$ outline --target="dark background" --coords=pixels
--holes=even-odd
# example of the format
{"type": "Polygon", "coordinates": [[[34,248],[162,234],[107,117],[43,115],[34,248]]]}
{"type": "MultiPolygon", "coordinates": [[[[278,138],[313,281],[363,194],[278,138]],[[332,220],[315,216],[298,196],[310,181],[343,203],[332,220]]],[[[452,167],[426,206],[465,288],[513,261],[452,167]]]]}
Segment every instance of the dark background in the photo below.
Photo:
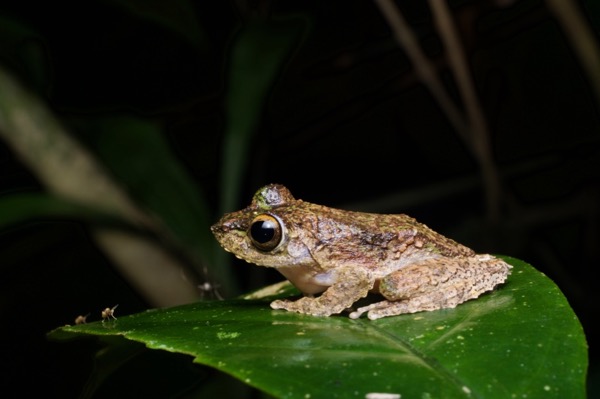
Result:
{"type": "MultiPolygon", "coordinates": [[[[527,261],[554,280],[563,291],[584,326],[590,347],[590,392],[597,393],[599,292],[596,286],[600,258],[598,228],[600,160],[600,104],[571,45],[543,1],[526,0],[512,2],[450,1],[490,130],[494,161],[500,173],[502,186],[500,221],[487,220],[479,165],[423,85],[402,50],[393,42],[388,25],[371,1],[173,2],[170,8],[158,1],[106,2],[3,2],[0,6],[0,61],[41,97],[81,141],[95,117],[126,114],[153,120],[162,126],[170,146],[206,196],[218,219],[222,136],[226,126],[227,69],[229,49],[241,27],[251,19],[267,20],[293,16],[302,28],[270,94],[250,146],[238,207],[247,205],[254,191],[265,183],[284,183],[296,197],[315,203],[357,210],[410,214],[431,227],[479,251],[510,255],[527,261]],[[157,14],[176,24],[167,24],[157,14]]],[[[149,305],[116,272],[91,240],[85,224],[75,220],[51,219],[5,227],[0,233],[0,319],[3,325],[1,358],[7,365],[0,389],[19,392],[15,397],[33,395],[77,397],[92,367],[93,342],[60,344],[46,341],[45,332],[74,320],[73,316],[120,302],[121,315],[143,310],[149,305]]],[[[402,11],[455,98],[459,98],[445,54],[425,1],[402,1],[402,11]]],[[[6,144],[0,142],[0,195],[42,190],[42,185],[6,144]]],[[[268,273],[259,281],[244,264],[235,264],[243,291],[279,278],[268,273]]],[[[600,28],[600,7],[591,1],[579,3],[596,34],[600,28]]]]}

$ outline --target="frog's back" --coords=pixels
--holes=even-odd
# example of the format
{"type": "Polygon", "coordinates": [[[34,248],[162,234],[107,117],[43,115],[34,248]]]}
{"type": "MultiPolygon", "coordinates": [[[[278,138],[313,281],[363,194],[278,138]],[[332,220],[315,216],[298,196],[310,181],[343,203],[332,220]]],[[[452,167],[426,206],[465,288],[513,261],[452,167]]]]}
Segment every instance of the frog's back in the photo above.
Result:
{"type": "Polygon", "coordinates": [[[382,214],[355,212],[336,209],[299,201],[291,211],[297,218],[296,223],[309,237],[311,251],[315,257],[333,262],[370,264],[388,264],[390,268],[402,267],[413,259],[433,257],[473,256],[474,251],[436,232],[409,216],[402,214],[382,214]]]}
{"type": "Polygon", "coordinates": [[[410,216],[403,214],[377,214],[353,212],[359,222],[363,220],[366,223],[361,223],[364,229],[368,229],[368,226],[376,226],[375,230],[376,236],[380,236],[384,245],[388,248],[399,252],[403,252],[411,248],[418,250],[426,250],[441,256],[469,256],[475,254],[471,249],[460,244],[455,241],[440,234],[431,229],[410,216]]]}

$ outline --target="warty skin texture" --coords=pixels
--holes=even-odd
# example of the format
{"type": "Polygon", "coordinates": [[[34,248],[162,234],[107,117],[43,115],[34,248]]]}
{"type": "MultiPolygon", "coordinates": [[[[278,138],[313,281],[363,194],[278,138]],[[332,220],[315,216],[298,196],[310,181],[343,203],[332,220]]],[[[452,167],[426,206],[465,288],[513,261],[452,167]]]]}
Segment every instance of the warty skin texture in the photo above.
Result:
{"type": "Polygon", "coordinates": [[[284,186],[272,184],[257,190],[249,207],[225,215],[210,229],[225,250],[248,262],[277,269],[307,296],[296,301],[278,300],[270,304],[274,308],[322,316],[339,313],[370,292],[380,292],[387,300],[361,308],[349,315],[354,318],[366,312],[371,319],[399,314],[453,307],[469,299],[475,298],[506,280],[511,267],[503,261],[490,255],[478,255],[470,249],[436,232],[406,215],[390,215],[354,212],[331,208],[295,199],[284,186]],[[267,240],[274,231],[273,242],[258,243],[255,234],[261,239],[263,230],[267,240]]]}

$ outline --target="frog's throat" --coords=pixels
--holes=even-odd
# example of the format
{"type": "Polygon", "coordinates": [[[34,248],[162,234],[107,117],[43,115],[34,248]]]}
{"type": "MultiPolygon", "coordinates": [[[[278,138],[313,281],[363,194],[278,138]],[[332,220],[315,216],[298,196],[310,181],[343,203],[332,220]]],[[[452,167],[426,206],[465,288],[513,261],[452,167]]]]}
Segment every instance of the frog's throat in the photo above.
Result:
{"type": "Polygon", "coordinates": [[[315,275],[312,271],[313,269],[309,266],[301,265],[303,266],[278,267],[277,270],[297,288],[305,294],[310,295],[317,294],[325,291],[333,283],[326,273],[324,274],[319,274],[315,275]]]}

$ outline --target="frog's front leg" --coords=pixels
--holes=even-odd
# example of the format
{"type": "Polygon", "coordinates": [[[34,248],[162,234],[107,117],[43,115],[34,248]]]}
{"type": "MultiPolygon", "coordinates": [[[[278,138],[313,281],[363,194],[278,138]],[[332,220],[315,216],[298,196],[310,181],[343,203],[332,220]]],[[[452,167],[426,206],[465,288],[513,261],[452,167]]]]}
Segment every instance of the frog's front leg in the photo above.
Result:
{"type": "Polygon", "coordinates": [[[363,307],[350,314],[350,318],[357,318],[367,311],[369,319],[377,319],[382,317],[448,308],[452,308],[465,301],[479,297],[482,293],[492,290],[495,286],[504,282],[510,272],[511,266],[501,260],[490,255],[477,255],[472,257],[440,258],[434,258],[421,261],[392,273],[381,280],[379,290],[386,300],[363,307]]]}
{"type": "Polygon", "coordinates": [[[348,308],[357,300],[366,296],[373,287],[375,280],[368,272],[360,268],[347,268],[335,270],[335,281],[318,297],[304,297],[295,301],[285,300],[276,300],[271,303],[272,309],[284,309],[290,311],[318,316],[327,316],[339,313],[348,308]]]}

